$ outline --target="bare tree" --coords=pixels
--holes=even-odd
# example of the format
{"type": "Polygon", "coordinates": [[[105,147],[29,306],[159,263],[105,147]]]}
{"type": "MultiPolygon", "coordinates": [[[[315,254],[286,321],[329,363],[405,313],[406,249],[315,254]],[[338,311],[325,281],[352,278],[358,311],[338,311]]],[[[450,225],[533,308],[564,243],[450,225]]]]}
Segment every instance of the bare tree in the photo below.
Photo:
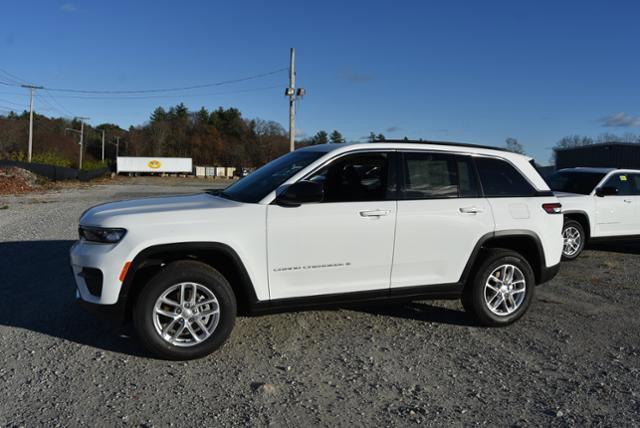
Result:
{"type": "Polygon", "coordinates": [[[525,154],[525,152],[523,146],[519,143],[517,139],[510,137],[505,140],[506,145],[506,149],[511,152],[521,154],[525,154]]]}

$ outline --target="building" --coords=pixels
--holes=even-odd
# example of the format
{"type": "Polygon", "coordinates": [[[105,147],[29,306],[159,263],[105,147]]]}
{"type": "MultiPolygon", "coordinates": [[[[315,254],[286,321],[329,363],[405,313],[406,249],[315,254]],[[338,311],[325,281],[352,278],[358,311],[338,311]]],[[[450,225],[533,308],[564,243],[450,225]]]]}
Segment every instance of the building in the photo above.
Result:
{"type": "Polygon", "coordinates": [[[556,149],[556,169],[576,167],[606,167],[636,169],[640,169],[640,143],[624,143],[610,142],[563,149],[556,149]]]}

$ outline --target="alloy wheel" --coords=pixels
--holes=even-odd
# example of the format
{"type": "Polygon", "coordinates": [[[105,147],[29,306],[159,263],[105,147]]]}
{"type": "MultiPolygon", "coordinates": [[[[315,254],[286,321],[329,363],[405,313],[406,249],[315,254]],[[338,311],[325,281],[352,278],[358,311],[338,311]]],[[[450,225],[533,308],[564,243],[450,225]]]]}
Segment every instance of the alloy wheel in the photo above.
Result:
{"type": "Polygon", "coordinates": [[[563,250],[563,254],[568,257],[574,256],[579,250],[582,243],[582,237],[580,232],[576,227],[570,226],[563,230],[563,239],[564,243],[563,250]]]}
{"type": "Polygon", "coordinates": [[[156,331],[163,340],[175,346],[182,347],[190,347],[202,343],[212,335],[216,328],[220,319],[220,305],[213,292],[201,284],[190,282],[183,282],[170,287],[156,300],[153,311],[153,323],[156,331]]]}
{"type": "Polygon", "coordinates": [[[485,282],[484,293],[484,300],[489,310],[496,315],[501,316],[507,316],[512,314],[521,306],[525,299],[526,286],[527,286],[524,273],[516,266],[511,264],[503,264],[494,269],[485,282]]]}

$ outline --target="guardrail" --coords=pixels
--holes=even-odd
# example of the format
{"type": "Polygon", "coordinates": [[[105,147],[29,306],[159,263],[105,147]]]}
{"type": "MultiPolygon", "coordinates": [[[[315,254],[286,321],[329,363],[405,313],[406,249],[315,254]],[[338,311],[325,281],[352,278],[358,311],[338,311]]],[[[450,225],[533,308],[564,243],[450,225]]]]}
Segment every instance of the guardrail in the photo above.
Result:
{"type": "Polygon", "coordinates": [[[20,162],[21,161],[0,160],[0,167],[15,167],[27,170],[39,175],[46,177],[54,181],[69,180],[73,180],[88,181],[105,175],[111,170],[107,167],[90,170],[82,170],[45,164],[20,162]]]}

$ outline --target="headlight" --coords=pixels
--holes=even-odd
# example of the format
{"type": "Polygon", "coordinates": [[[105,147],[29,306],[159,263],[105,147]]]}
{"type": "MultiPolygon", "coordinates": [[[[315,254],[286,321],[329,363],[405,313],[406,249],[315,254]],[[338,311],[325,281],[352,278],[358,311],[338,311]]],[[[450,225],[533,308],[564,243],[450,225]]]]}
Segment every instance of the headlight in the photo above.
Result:
{"type": "Polygon", "coordinates": [[[126,229],[118,228],[107,228],[83,226],[79,226],[79,236],[87,241],[103,243],[116,243],[120,241],[124,237],[126,233],[126,229]]]}

